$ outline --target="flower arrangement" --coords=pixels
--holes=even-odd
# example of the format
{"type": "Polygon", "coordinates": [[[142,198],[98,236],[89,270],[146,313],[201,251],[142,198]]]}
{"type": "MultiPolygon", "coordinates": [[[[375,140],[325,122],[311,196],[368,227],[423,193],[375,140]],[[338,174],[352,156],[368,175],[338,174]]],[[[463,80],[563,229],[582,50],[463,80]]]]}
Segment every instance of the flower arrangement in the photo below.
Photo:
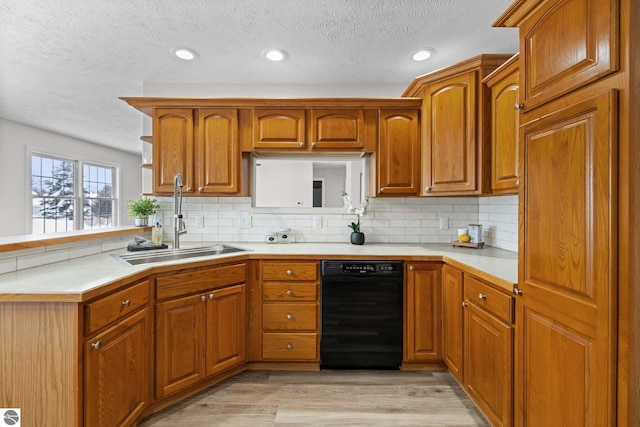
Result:
{"type": "Polygon", "coordinates": [[[343,198],[344,206],[349,214],[356,214],[357,218],[357,222],[353,222],[347,226],[352,229],[354,233],[359,233],[361,232],[360,228],[361,218],[365,213],[369,203],[369,195],[365,199],[365,204],[357,209],[353,207],[352,197],[346,192],[342,192],[341,194],[343,198]]]}

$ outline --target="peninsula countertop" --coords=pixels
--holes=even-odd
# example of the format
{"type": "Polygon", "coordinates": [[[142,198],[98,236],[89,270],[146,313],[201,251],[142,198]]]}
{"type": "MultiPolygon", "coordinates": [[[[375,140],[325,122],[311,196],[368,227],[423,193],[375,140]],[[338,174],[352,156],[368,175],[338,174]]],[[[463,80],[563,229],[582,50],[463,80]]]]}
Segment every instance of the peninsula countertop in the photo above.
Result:
{"type": "Polygon", "coordinates": [[[349,243],[303,243],[275,244],[240,242],[185,243],[184,247],[222,243],[248,251],[130,266],[119,261],[111,255],[129,253],[124,250],[107,252],[13,272],[0,275],[0,301],[49,302],[83,302],[105,293],[124,283],[143,278],[160,269],[164,271],[173,268],[184,268],[212,263],[228,262],[255,259],[330,259],[335,256],[344,259],[358,259],[377,258],[400,259],[408,262],[427,261],[443,261],[494,283],[510,291],[517,282],[517,253],[490,247],[479,249],[455,247],[449,244],[405,244],[371,243],[363,245],[353,245],[349,243]]]}

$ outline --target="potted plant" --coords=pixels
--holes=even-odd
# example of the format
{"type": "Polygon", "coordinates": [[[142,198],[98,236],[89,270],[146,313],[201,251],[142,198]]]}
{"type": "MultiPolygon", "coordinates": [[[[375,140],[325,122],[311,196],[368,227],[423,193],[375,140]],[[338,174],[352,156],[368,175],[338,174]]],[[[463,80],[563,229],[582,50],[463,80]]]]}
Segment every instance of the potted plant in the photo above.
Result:
{"type": "Polygon", "coordinates": [[[369,197],[367,196],[365,200],[365,204],[359,208],[354,208],[352,203],[352,199],[347,192],[342,192],[342,196],[344,201],[345,207],[348,213],[355,213],[357,217],[357,222],[352,222],[348,227],[352,229],[352,232],[350,238],[351,243],[357,245],[363,245],[365,241],[365,236],[363,232],[362,233],[360,227],[361,217],[364,215],[369,202],[369,197]]]}
{"type": "Polygon", "coordinates": [[[148,226],[148,217],[155,214],[160,207],[155,199],[144,197],[142,197],[136,200],[129,200],[127,203],[127,209],[130,217],[134,218],[134,225],[139,227],[148,226]]]}

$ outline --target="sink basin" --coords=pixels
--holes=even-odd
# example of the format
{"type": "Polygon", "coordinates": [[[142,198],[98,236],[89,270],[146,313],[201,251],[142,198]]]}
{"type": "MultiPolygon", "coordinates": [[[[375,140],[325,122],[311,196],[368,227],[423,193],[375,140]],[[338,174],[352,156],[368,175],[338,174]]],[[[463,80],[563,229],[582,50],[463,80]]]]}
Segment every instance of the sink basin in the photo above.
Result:
{"type": "Polygon", "coordinates": [[[113,254],[112,256],[117,260],[128,265],[136,265],[141,264],[162,262],[176,260],[199,257],[226,254],[231,253],[249,251],[245,249],[221,244],[217,245],[168,250],[153,250],[141,251],[129,254],[113,254]]]}

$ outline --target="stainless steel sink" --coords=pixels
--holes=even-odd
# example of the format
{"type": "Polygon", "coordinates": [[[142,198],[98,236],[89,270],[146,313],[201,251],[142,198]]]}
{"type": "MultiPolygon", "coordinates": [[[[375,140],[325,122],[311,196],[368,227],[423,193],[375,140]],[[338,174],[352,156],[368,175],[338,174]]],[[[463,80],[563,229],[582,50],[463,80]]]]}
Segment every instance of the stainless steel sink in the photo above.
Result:
{"type": "Polygon", "coordinates": [[[231,253],[249,251],[247,249],[246,249],[221,244],[201,247],[184,248],[169,250],[150,250],[140,251],[129,254],[111,254],[115,259],[127,265],[136,265],[141,264],[162,262],[176,260],[191,258],[226,254],[231,253]]]}

